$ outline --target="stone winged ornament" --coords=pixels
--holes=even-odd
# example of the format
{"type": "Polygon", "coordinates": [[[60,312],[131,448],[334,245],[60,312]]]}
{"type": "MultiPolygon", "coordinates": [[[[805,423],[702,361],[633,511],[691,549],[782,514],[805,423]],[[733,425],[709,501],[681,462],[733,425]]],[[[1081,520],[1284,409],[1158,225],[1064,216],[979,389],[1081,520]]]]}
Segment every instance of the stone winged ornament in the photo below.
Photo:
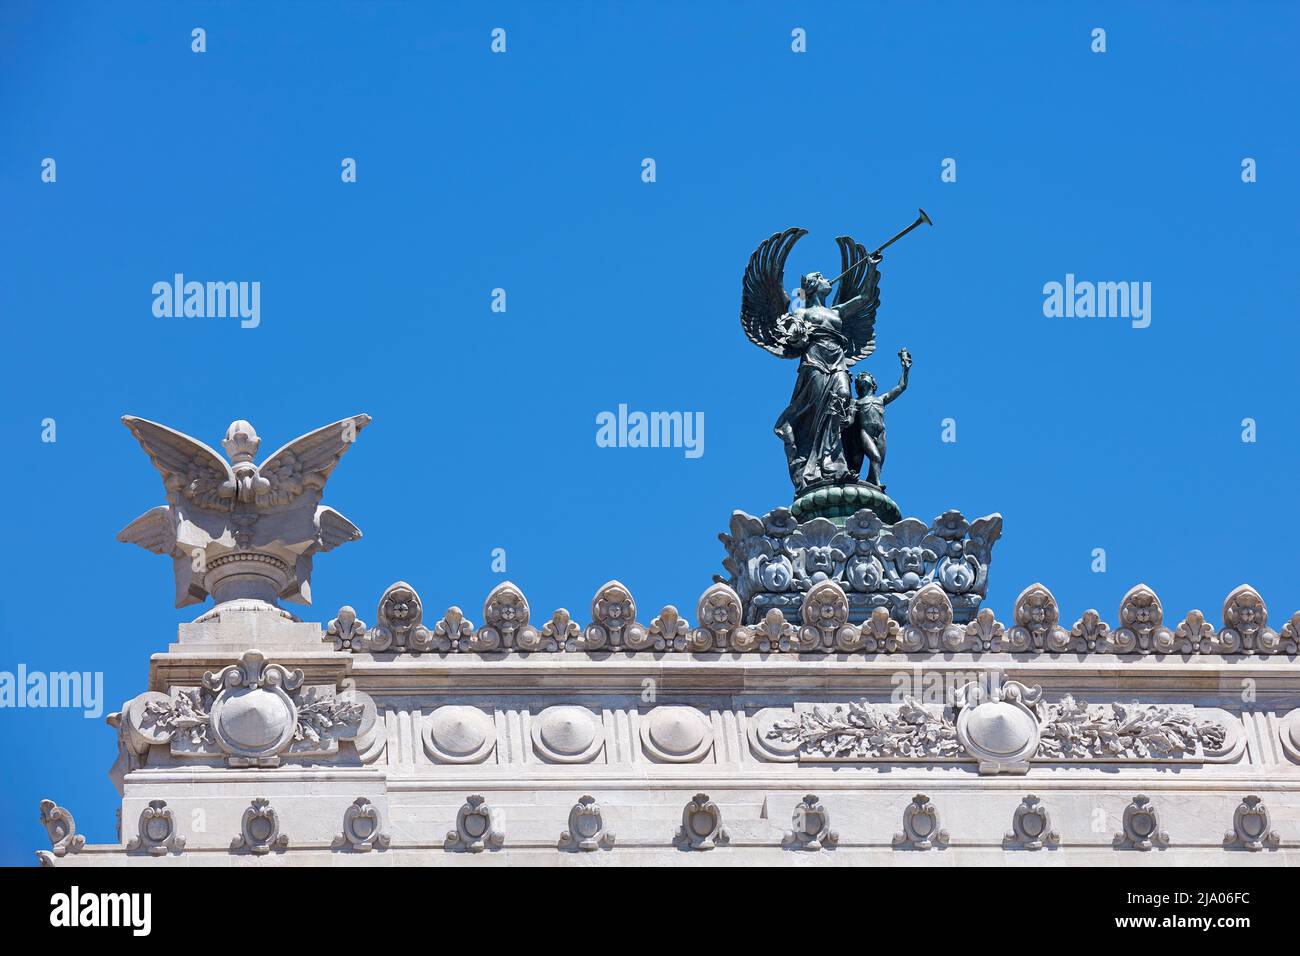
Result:
{"type": "Polygon", "coordinates": [[[283,446],[259,465],[253,462],[261,441],[250,422],[232,422],[222,443],[229,460],[198,440],[160,424],[128,415],[122,419],[164,479],[168,503],[145,512],[120,532],[118,539],[173,558],[177,608],[201,602],[211,593],[216,604],[239,599],[260,600],[275,605],[280,598],[309,605],[312,556],[361,537],[361,531],[339,512],[320,504],[324,487],[335,466],[371,418],[362,413],[316,429],[283,446]]]}
{"type": "MultiPolygon", "coordinates": [[[[830,281],[817,271],[803,276],[794,304],[784,288],[784,266],[792,248],[808,230],[794,227],[768,237],[751,255],[742,284],[741,325],[748,339],[777,357],[800,360],[791,400],[778,418],[773,429],[785,446],[788,468],[797,496],[828,487],[859,485],[858,471],[867,464],[866,486],[880,491],[880,471],[884,458],[884,407],[905,391],[912,358],[904,348],[899,354],[902,373],[897,387],[877,396],[875,377],[866,372],[857,376],[858,398],[854,399],[848,369],[875,351],[875,321],[880,300],[878,267],[883,249],[919,225],[930,221],[923,211],[913,224],[871,253],[849,236],[837,237],[842,267],[840,275],[830,281]]],[[[852,495],[864,503],[879,495],[852,495]]]]}

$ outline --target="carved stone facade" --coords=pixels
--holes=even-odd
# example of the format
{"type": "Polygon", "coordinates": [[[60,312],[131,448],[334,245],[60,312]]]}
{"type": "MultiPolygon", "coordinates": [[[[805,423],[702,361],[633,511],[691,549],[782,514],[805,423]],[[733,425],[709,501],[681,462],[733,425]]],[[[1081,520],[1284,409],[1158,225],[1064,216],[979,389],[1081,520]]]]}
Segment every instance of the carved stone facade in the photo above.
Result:
{"type": "Polygon", "coordinates": [[[121,796],[117,842],[88,845],[68,810],[47,799],[39,811],[51,845],[37,854],[48,865],[490,865],[493,861],[562,865],[1111,864],[1300,864],[1300,834],[1291,797],[1300,789],[1300,612],[1272,620],[1262,596],[1245,584],[1230,591],[1215,622],[1199,609],[1167,609],[1149,586],[1133,586],[1112,613],[1062,608],[1045,583],[1030,583],[1003,615],[986,603],[988,566],[1002,518],[903,519],[887,526],[871,511],[798,522],[787,508],[756,518],[738,512],[724,541],[730,575],[671,606],[642,608],[627,585],[612,578],[569,609],[535,610],[518,584],[499,580],[485,596],[430,605],[404,580],[342,608],[324,625],[302,622],[267,598],[304,598],[310,557],[334,541],[335,519],[317,515],[308,541],[305,512],[341,453],[332,431],[310,439],[312,460],[251,465],[251,429],[232,428],[229,480],[173,456],[186,443],[137,423],[168,481],[169,508],[181,515],[218,514],[212,558],[248,544],[228,574],[177,574],[187,594],[241,592],[262,555],[285,558],[272,532],[293,511],[297,560],[292,580],[277,569],[259,594],[238,593],[180,627],[176,640],[151,657],[147,682],[109,718],[119,749],[110,774],[121,796]]]}

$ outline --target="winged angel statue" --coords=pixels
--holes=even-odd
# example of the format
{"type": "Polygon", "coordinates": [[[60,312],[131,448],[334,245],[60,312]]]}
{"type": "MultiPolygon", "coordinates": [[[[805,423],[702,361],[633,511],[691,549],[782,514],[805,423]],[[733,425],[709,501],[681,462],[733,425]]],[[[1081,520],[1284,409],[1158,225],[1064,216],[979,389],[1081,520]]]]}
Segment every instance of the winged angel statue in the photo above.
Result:
{"type": "Polygon", "coordinates": [[[202,442],[159,423],[131,416],[122,418],[163,478],[168,502],[144,513],[119,533],[118,539],[173,558],[176,576],[176,607],[196,604],[211,594],[218,603],[235,599],[254,599],[276,604],[278,598],[309,604],[312,556],[361,537],[360,530],[339,512],[320,503],[328,476],[371,418],[363,413],[317,429],[286,444],[258,465],[253,462],[261,441],[250,422],[232,422],[222,443],[230,461],[202,442]]]}
{"type": "Polygon", "coordinates": [[[773,430],[784,443],[791,479],[798,495],[825,485],[855,482],[864,460],[869,462],[868,482],[877,486],[884,457],[884,406],[904,391],[912,359],[905,349],[899,352],[903,372],[899,384],[881,397],[875,394],[876,380],[868,372],[858,376],[859,400],[852,399],[848,369],[875,350],[875,319],[879,304],[880,250],[870,253],[848,236],[837,237],[843,269],[833,302],[825,304],[834,284],[817,271],[803,276],[795,309],[783,286],[784,265],[791,249],[808,230],[793,227],[766,239],[751,256],[743,280],[741,322],[748,339],[778,357],[800,360],[792,398],[777,420],[773,430]]]}

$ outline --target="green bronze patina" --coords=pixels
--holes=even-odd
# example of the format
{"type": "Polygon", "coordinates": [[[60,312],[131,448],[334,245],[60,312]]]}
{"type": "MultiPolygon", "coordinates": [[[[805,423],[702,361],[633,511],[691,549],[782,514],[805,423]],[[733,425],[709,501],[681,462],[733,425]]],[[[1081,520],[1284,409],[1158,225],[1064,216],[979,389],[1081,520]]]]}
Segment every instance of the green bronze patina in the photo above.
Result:
{"type": "Polygon", "coordinates": [[[901,513],[897,504],[880,488],[864,483],[822,486],[797,497],[790,509],[792,515],[800,524],[818,517],[828,518],[842,527],[845,519],[862,509],[870,509],[888,526],[901,520],[901,513]]]}

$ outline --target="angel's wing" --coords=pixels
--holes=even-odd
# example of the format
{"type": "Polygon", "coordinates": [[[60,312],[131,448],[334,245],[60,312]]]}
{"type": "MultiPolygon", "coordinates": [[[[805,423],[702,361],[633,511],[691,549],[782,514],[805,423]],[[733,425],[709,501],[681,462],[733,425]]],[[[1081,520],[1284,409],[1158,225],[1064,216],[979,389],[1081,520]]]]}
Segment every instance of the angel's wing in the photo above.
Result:
{"type": "Polygon", "coordinates": [[[170,506],[162,505],[145,512],[118,533],[117,540],[126,543],[134,543],[156,554],[171,554],[177,544],[177,536],[170,506]]]}
{"type": "Polygon", "coordinates": [[[180,494],[202,507],[228,509],[234,500],[235,484],[231,468],[224,458],[211,448],[198,440],[160,424],[132,416],[123,416],[122,421],[137,439],[155,467],[163,477],[169,500],[177,504],[180,494]]]}
{"type": "Polygon", "coordinates": [[[793,227],[782,232],[774,234],[762,243],[751,256],[743,278],[742,303],[740,318],[744,332],[751,341],[773,354],[783,358],[794,358],[801,354],[788,348],[779,333],[777,320],[789,310],[789,297],[783,288],[783,275],[786,259],[797,240],[807,234],[807,230],[793,227]]]}
{"type": "Polygon", "coordinates": [[[866,260],[868,250],[848,236],[841,236],[836,239],[841,255],[841,269],[845,274],[839,285],[832,306],[840,310],[843,334],[850,340],[846,352],[846,365],[851,365],[873,353],[875,348],[874,324],[879,301],[879,272],[876,264],[866,260]]]}
{"type": "Polygon", "coordinates": [[[363,428],[371,422],[370,415],[360,414],[325,426],[298,438],[279,449],[259,466],[259,474],[270,482],[270,488],[263,494],[258,494],[256,500],[259,507],[275,507],[295,502],[303,494],[315,495],[313,503],[318,504],[322,490],[331,472],[363,428]]]}

